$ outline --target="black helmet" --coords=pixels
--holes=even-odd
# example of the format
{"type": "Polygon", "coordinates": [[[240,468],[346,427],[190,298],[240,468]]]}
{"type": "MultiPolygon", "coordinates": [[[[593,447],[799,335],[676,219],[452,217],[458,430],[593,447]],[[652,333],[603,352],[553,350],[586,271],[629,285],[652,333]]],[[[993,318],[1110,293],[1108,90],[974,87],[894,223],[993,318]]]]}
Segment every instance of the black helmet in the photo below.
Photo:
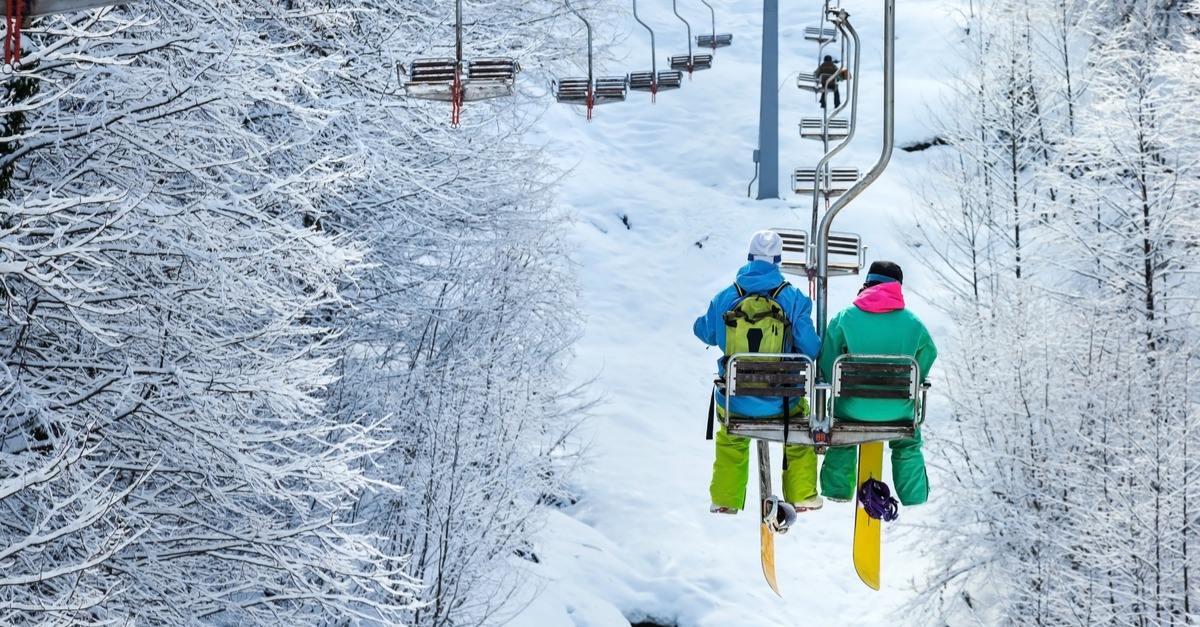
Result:
{"type": "Polygon", "coordinates": [[[824,60],[824,62],[833,62],[831,55],[825,55],[824,60]]]}

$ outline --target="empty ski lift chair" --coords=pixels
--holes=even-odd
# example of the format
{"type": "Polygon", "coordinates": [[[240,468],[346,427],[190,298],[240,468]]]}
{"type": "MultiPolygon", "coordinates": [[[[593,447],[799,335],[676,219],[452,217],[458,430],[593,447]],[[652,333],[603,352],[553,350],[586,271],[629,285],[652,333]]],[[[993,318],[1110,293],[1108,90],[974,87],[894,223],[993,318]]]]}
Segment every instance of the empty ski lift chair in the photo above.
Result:
{"type": "Polygon", "coordinates": [[[404,85],[406,96],[413,98],[450,102],[452,106],[452,126],[458,126],[462,104],[466,102],[514,95],[515,76],[520,68],[514,59],[506,57],[483,57],[463,60],[462,0],[456,0],[455,41],[455,58],[419,58],[412,61],[407,72],[408,78],[404,85]]]}
{"type": "Polygon", "coordinates": [[[22,28],[28,26],[27,19],[69,12],[78,11],[124,3],[119,0],[10,0],[0,7],[0,11],[5,15],[7,27],[4,36],[4,48],[3,67],[6,74],[11,73],[20,62],[22,42],[22,28]]]}
{"type": "Polygon", "coordinates": [[[669,57],[669,61],[670,67],[674,70],[686,71],[690,74],[694,71],[712,68],[713,54],[692,54],[692,39],[690,25],[678,12],[677,7],[677,0],[672,0],[672,7],[675,14],[685,25],[687,32],[688,53],[685,55],[677,55],[669,57]]]}
{"type": "Polygon", "coordinates": [[[711,47],[715,52],[715,48],[731,46],[733,34],[717,34],[715,26],[715,11],[711,5],[705,0],[700,1],[709,8],[712,20],[712,35],[696,35],[696,42],[698,47],[711,47]]]}
{"type": "Polygon", "coordinates": [[[624,101],[627,95],[627,80],[626,76],[593,78],[593,62],[592,31],[589,22],[571,5],[569,0],[565,0],[566,7],[584,22],[587,35],[588,57],[588,77],[562,78],[555,83],[555,97],[558,102],[568,104],[582,104],[586,106],[586,118],[591,121],[593,105],[624,101]]]}
{"type": "Polygon", "coordinates": [[[797,87],[802,90],[810,91],[816,93],[818,90],[818,78],[814,73],[806,72],[797,72],[797,87]]]}
{"type": "MultiPolygon", "coordinates": [[[[33,18],[68,12],[80,11],[95,8],[126,3],[115,0],[28,0],[16,8],[20,9],[19,16],[33,18]]],[[[0,8],[0,13],[8,16],[8,2],[0,8]]]]}
{"type": "Polygon", "coordinates": [[[806,40],[815,41],[819,43],[827,43],[836,41],[837,32],[836,29],[829,27],[817,27],[811,26],[805,28],[804,35],[806,40]]]}
{"type": "Polygon", "coordinates": [[[652,103],[658,91],[680,88],[682,84],[682,72],[675,70],[657,71],[654,33],[650,27],[640,19],[637,13],[637,0],[633,0],[633,14],[636,21],[648,30],[650,34],[651,52],[651,71],[630,72],[628,76],[628,88],[637,91],[647,91],[652,94],[652,103]]]}
{"type": "MultiPolygon", "coordinates": [[[[862,246],[860,236],[852,233],[830,233],[827,244],[828,251],[827,268],[828,276],[843,276],[859,274],[865,262],[866,247],[862,246]]],[[[771,228],[781,237],[783,248],[780,269],[782,273],[805,277],[809,276],[809,250],[807,234],[804,230],[780,228],[771,228]]]]}
{"type": "Polygon", "coordinates": [[[829,172],[818,174],[817,168],[799,168],[794,171],[792,179],[794,191],[799,194],[811,194],[815,189],[832,197],[843,194],[861,177],[858,168],[831,168],[829,172]]]}
{"type": "Polygon", "coordinates": [[[801,119],[800,128],[801,138],[821,140],[827,139],[832,140],[844,139],[848,136],[850,124],[846,118],[829,118],[827,130],[825,125],[826,119],[819,117],[807,117],[801,119]]]}

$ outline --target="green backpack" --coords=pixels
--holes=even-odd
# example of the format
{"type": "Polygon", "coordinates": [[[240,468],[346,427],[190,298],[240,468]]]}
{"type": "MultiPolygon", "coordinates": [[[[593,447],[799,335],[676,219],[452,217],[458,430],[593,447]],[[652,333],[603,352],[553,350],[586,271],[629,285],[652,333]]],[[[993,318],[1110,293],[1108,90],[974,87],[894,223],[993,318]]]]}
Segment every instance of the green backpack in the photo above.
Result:
{"type": "Polygon", "coordinates": [[[723,316],[726,327],[726,336],[724,353],[727,357],[739,353],[779,353],[790,352],[790,324],[783,309],[775,299],[790,284],[786,281],[766,294],[756,293],[747,293],[740,285],[734,284],[739,298],[723,316]]]}
{"type": "MultiPolygon", "coordinates": [[[[734,284],[739,297],[723,316],[726,327],[726,337],[724,352],[725,358],[740,353],[788,353],[791,348],[791,326],[783,309],[775,299],[790,284],[786,280],[766,294],[758,293],[748,293],[738,284],[734,284]]],[[[706,439],[712,440],[715,411],[715,396],[711,395],[706,439]]],[[[783,401],[784,427],[784,438],[786,441],[790,418],[789,401],[785,397],[783,401]]],[[[786,455],[782,466],[787,469],[786,455]]],[[[757,384],[745,383],[749,388],[757,384]]],[[[779,358],[763,358],[773,360],[779,358]]]]}

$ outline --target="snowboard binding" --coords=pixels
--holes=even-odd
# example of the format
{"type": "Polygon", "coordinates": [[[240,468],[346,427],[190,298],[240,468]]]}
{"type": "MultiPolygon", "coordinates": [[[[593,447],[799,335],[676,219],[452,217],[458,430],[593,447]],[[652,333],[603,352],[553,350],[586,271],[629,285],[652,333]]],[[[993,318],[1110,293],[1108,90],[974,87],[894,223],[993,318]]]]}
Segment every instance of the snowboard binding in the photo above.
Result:
{"type": "Polygon", "coordinates": [[[773,495],[762,502],[763,522],[776,533],[785,534],[796,519],[796,511],[791,504],[773,495]]]}
{"type": "Polygon", "coordinates": [[[871,478],[862,483],[858,491],[857,498],[859,504],[870,518],[889,522],[898,519],[898,501],[891,495],[887,483],[871,478]]]}

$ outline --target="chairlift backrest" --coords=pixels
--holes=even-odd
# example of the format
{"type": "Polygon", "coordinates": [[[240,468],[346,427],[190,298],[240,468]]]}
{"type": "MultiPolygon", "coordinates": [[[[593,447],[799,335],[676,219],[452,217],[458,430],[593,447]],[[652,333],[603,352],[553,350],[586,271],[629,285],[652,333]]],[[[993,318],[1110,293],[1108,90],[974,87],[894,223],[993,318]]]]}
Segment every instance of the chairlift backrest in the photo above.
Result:
{"type": "Polygon", "coordinates": [[[849,133],[849,121],[844,118],[835,118],[807,117],[801,119],[800,128],[800,134],[802,138],[817,139],[825,139],[827,134],[828,139],[844,139],[849,133]]]}
{"type": "Polygon", "coordinates": [[[730,46],[732,43],[733,34],[717,34],[715,24],[715,11],[711,5],[705,0],[700,0],[710,11],[712,30],[712,35],[697,35],[697,45],[700,47],[709,47],[714,49],[720,47],[730,46]]]}
{"type": "Polygon", "coordinates": [[[808,40],[823,43],[836,41],[837,33],[836,29],[828,27],[817,27],[811,26],[805,28],[804,33],[805,39],[808,40]]]}
{"type": "Polygon", "coordinates": [[[831,397],[836,406],[837,400],[843,398],[887,400],[911,402],[913,406],[911,423],[916,426],[922,416],[920,398],[921,394],[921,375],[919,365],[912,356],[899,354],[844,354],[835,359],[831,375],[831,397]]]}
{"type": "MultiPolygon", "coordinates": [[[[123,4],[127,2],[115,0],[27,0],[27,4],[20,12],[21,16],[31,18],[39,17],[62,13],[80,11],[119,4],[123,4]]],[[[7,16],[10,3],[0,6],[0,14],[7,16]]]]}

